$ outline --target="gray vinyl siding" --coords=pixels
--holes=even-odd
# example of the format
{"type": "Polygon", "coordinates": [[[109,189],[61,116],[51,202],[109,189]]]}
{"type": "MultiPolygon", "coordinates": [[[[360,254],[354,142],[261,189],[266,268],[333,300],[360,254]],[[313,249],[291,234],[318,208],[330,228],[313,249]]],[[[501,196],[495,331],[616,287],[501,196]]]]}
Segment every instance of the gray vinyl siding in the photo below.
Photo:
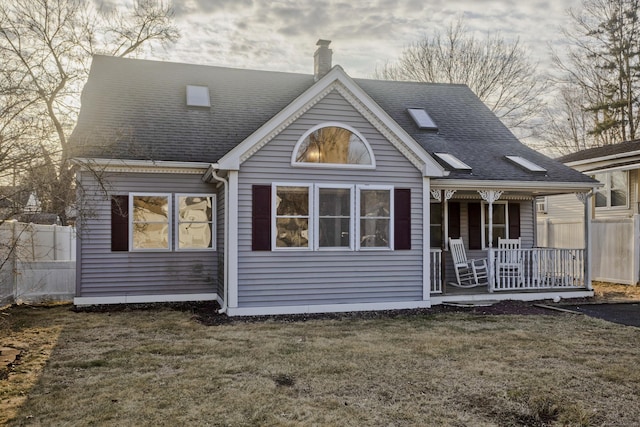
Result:
{"type": "Polygon", "coordinates": [[[293,123],[243,164],[239,174],[239,239],[238,306],[243,307],[351,303],[393,302],[422,300],[423,273],[422,260],[422,177],[419,171],[365,119],[337,93],[332,92],[293,123]],[[355,251],[251,251],[252,221],[252,185],[269,185],[274,182],[285,183],[369,184],[390,185],[411,190],[411,250],[355,251]],[[313,126],[326,121],[335,121],[349,125],[356,129],[367,139],[374,153],[377,165],[375,170],[321,169],[292,167],[290,163],[293,147],[304,132],[313,126]]]}
{"type": "Polygon", "coordinates": [[[77,297],[98,297],[150,295],[215,293],[217,284],[217,251],[125,252],[111,252],[111,214],[110,195],[126,195],[132,192],[167,193],[179,194],[184,193],[216,193],[214,185],[202,183],[200,174],[144,174],[138,173],[106,174],[98,183],[93,173],[83,172],[80,177],[83,196],[82,216],[80,222],[81,255],[79,261],[77,280],[77,297]]]}

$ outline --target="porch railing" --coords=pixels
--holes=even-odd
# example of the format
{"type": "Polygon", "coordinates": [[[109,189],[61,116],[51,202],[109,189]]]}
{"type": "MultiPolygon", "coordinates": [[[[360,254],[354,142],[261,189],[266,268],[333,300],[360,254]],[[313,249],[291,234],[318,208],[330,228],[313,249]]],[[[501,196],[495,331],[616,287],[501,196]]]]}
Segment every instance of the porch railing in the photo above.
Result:
{"type": "MultiPolygon", "coordinates": [[[[553,289],[582,288],[586,286],[585,277],[585,249],[534,248],[532,249],[518,249],[514,250],[490,249],[488,255],[490,291],[519,291],[553,289]]],[[[441,270],[442,254],[441,249],[430,249],[431,293],[443,293],[441,270]]]]}
{"type": "Polygon", "coordinates": [[[530,290],[585,287],[585,249],[534,248],[532,249],[489,249],[488,253],[489,267],[490,291],[517,290],[530,290]]]}

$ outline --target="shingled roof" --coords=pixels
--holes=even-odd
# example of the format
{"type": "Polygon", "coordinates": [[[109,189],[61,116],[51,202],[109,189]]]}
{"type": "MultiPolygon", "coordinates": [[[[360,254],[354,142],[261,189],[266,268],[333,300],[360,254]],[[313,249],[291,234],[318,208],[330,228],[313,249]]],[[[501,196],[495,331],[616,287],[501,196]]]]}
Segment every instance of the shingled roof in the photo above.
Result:
{"type": "Polygon", "coordinates": [[[594,159],[611,156],[616,157],[622,157],[626,154],[631,152],[640,151],[640,139],[628,141],[620,143],[586,149],[560,157],[557,160],[565,164],[578,161],[594,159]]]}
{"type": "MultiPolygon", "coordinates": [[[[313,75],[260,71],[143,60],[96,56],[93,61],[90,76],[82,95],[82,106],[77,126],[70,138],[76,157],[155,160],[214,163],[250,135],[315,83],[313,75]],[[185,100],[186,85],[208,86],[211,94],[211,107],[187,107],[185,100]]],[[[591,183],[590,178],[523,145],[465,85],[433,84],[354,79],[357,84],[430,154],[441,152],[452,154],[472,167],[472,172],[451,170],[450,179],[591,183]],[[406,110],[411,107],[425,108],[438,126],[438,131],[419,129],[406,110]],[[522,156],[547,170],[544,174],[531,173],[505,159],[505,155],[522,156]]]]}

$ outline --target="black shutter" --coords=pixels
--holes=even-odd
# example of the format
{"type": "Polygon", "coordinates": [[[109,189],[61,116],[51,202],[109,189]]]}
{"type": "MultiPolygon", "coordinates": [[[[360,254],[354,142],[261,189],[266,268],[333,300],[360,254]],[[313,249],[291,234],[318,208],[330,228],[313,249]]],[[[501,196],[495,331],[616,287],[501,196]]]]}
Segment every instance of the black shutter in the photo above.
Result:
{"type": "Polygon", "coordinates": [[[257,185],[252,186],[252,249],[255,251],[267,251],[271,250],[271,186],[257,185]]]}
{"type": "Polygon", "coordinates": [[[399,250],[407,250],[411,249],[411,194],[410,189],[395,189],[394,196],[394,249],[399,250]]]}
{"type": "Polygon", "coordinates": [[[128,251],[129,235],[128,213],[129,203],[129,199],[127,195],[116,195],[111,197],[111,251],[128,251]]]}
{"type": "Polygon", "coordinates": [[[520,203],[511,203],[511,201],[508,205],[509,236],[507,237],[514,239],[521,237],[520,216],[520,203]]]}
{"type": "Polygon", "coordinates": [[[460,202],[448,202],[448,236],[451,238],[460,238],[461,234],[460,217],[460,202]]]}
{"type": "Polygon", "coordinates": [[[481,234],[482,230],[481,203],[468,203],[468,212],[469,234],[469,249],[482,249],[482,239],[481,234]]]}

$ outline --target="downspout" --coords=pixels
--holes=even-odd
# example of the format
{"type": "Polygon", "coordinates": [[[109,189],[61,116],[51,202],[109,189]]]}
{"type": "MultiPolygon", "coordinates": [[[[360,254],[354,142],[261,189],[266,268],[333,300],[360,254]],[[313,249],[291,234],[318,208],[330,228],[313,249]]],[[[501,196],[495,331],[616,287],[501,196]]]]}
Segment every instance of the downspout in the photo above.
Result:
{"type": "Polygon", "coordinates": [[[212,164],[210,168],[212,178],[224,184],[224,193],[225,197],[224,202],[225,203],[224,210],[224,267],[223,271],[224,291],[223,305],[222,306],[218,313],[223,314],[227,312],[228,286],[228,246],[229,230],[228,223],[229,219],[228,206],[228,181],[225,179],[217,175],[217,171],[212,164]]]}

